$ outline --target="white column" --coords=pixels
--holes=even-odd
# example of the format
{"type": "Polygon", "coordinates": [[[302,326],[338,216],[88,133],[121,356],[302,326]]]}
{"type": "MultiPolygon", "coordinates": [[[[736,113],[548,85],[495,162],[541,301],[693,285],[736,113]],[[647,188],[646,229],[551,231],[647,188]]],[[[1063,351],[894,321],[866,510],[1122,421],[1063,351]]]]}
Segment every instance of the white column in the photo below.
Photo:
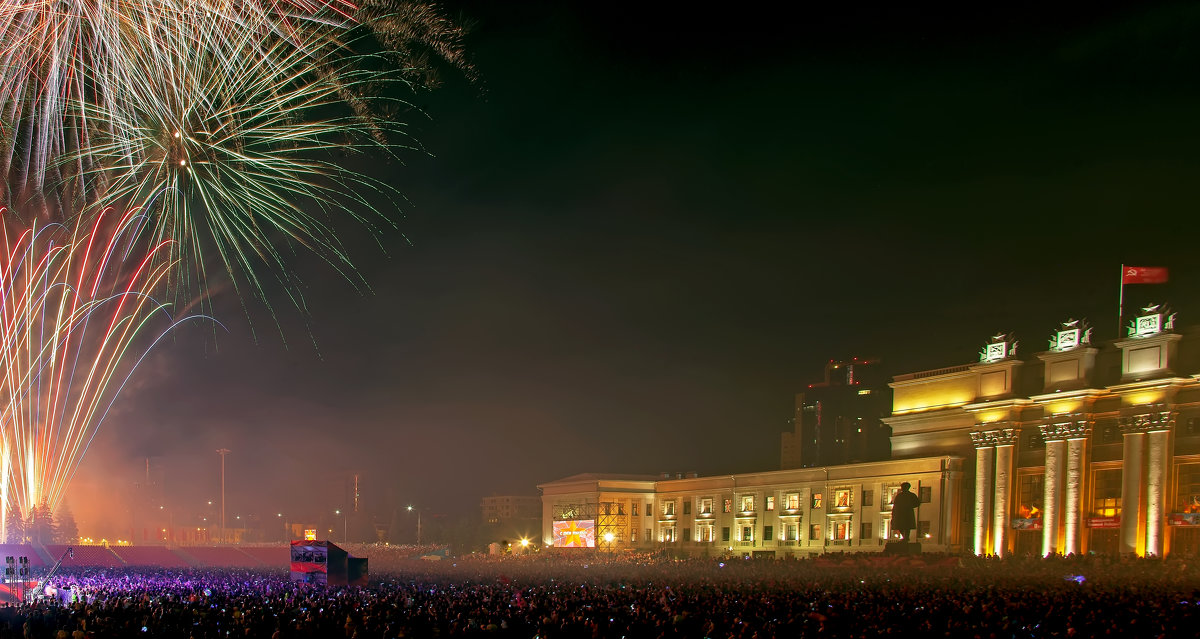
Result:
{"type": "Polygon", "coordinates": [[[975,511],[974,518],[974,551],[976,555],[987,555],[988,526],[992,491],[991,481],[994,448],[989,446],[976,447],[975,511]]]}
{"type": "Polygon", "coordinates": [[[1167,464],[1167,454],[1168,430],[1156,430],[1148,433],[1148,456],[1146,490],[1146,539],[1145,554],[1150,555],[1161,556],[1163,551],[1163,536],[1165,472],[1167,464]]]}
{"type": "Polygon", "coordinates": [[[941,504],[942,518],[944,523],[944,527],[940,535],[940,543],[948,550],[951,544],[957,541],[954,537],[955,524],[960,512],[956,506],[957,494],[959,487],[961,472],[956,470],[944,471],[945,481],[941,504]]]}
{"type": "Polygon", "coordinates": [[[1082,438],[1074,438],[1067,441],[1066,486],[1064,498],[1065,524],[1064,529],[1065,543],[1064,554],[1078,554],[1081,549],[1081,514],[1084,450],[1086,439],[1082,438]]]}
{"type": "Polygon", "coordinates": [[[1045,442],[1043,511],[1042,509],[1043,532],[1042,555],[1046,556],[1058,553],[1059,513],[1058,502],[1061,491],[1062,474],[1064,441],[1060,439],[1045,442]]]}
{"type": "Polygon", "coordinates": [[[1013,448],[1013,444],[999,444],[996,448],[996,456],[993,526],[993,551],[996,556],[1003,556],[1007,554],[1007,550],[1010,509],[1009,504],[1009,483],[1013,448]]]}
{"type": "Polygon", "coordinates": [[[1141,511],[1141,495],[1142,460],[1146,433],[1134,431],[1123,434],[1122,502],[1119,551],[1123,554],[1137,553],[1138,544],[1139,518],[1141,511]]]}

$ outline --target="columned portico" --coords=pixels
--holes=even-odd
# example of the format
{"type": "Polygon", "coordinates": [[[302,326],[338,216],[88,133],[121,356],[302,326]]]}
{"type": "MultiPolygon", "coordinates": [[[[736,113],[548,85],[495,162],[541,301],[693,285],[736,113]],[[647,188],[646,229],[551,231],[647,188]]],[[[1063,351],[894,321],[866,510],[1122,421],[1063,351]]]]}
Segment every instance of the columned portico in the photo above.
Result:
{"type": "Polygon", "coordinates": [[[1125,447],[1122,492],[1121,552],[1139,552],[1146,555],[1162,556],[1164,548],[1165,500],[1166,484],[1170,462],[1170,433],[1174,420],[1172,411],[1154,410],[1149,412],[1133,415],[1121,420],[1125,447]],[[1144,521],[1144,528],[1139,528],[1135,522],[1144,521]],[[1126,501],[1131,494],[1134,501],[1126,501]]]}
{"type": "Polygon", "coordinates": [[[1043,509],[1043,534],[1042,555],[1047,556],[1061,552],[1067,554],[1079,552],[1080,522],[1080,508],[1082,500],[1083,456],[1084,445],[1089,429],[1089,422],[1083,420],[1057,421],[1052,417],[1050,422],[1039,427],[1045,444],[1043,509]],[[1060,529],[1063,534],[1060,545],[1060,529]]]}
{"type": "Polygon", "coordinates": [[[1013,452],[1017,439],[1018,429],[1010,427],[976,431],[970,434],[976,449],[975,541],[974,550],[977,555],[992,554],[1003,557],[1007,552],[1008,544],[1010,479],[1013,461],[1013,452]]]}

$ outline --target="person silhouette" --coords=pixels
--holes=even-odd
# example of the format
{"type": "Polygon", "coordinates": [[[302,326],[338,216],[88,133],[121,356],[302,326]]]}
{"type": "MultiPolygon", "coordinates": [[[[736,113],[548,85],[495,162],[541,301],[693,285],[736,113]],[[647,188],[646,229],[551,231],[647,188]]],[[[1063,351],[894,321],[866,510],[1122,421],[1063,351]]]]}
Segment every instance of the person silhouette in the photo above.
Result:
{"type": "Polygon", "coordinates": [[[900,491],[894,496],[892,504],[892,516],[891,523],[893,532],[899,534],[904,542],[911,542],[911,531],[917,526],[915,510],[920,504],[919,496],[910,491],[911,483],[903,482],[900,486],[900,491]]]}

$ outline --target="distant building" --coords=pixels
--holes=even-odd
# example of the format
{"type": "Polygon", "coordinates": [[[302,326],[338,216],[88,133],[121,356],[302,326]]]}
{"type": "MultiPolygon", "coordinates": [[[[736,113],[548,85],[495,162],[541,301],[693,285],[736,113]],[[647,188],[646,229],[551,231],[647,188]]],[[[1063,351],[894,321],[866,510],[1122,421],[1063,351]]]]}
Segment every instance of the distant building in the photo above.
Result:
{"type": "Polygon", "coordinates": [[[856,358],[849,361],[831,361],[825,366],[824,381],[809,385],[805,392],[796,394],[794,416],[792,420],[793,432],[781,434],[781,469],[839,465],[849,463],[886,460],[890,457],[889,430],[882,420],[890,411],[891,392],[876,360],[860,360],[856,358]]]}
{"type": "Polygon", "coordinates": [[[499,524],[513,520],[540,519],[542,506],[540,497],[534,496],[510,496],[494,496],[484,497],[481,502],[482,519],[485,524],[499,524]]]}
{"type": "MultiPolygon", "coordinates": [[[[548,545],[606,550],[661,550],[693,555],[789,556],[835,551],[879,551],[892,536],[890,502],[900,482],[909,481],[920,498],[917,535],[926,550],[971,552],[982,555],[1099,553],[1149,555],[1200,554],[1200,332],[1177,333],[1174,314],[1161,305],[1144,308],[1121,339],[1094,345],[1086,322],[1070,319],[1051,332],[1048,349],[1021,360],[1012,334],[995,335],[983,345],[978,362],[900,375],[893,378],[890,414],[882,420],[891,428],[891,460],[706,477],[576,475],[542,485],[542,531],[548,545]]],[[[826,377],[831,393],[862,386],[837,373],[826,377]]],[[[804,437],[803,443],[819,442],[800,419],[793,438],[804,437]]],[[[806,461],[803,444],[783,455],[784,460],[806,461]]],[[[801,412],[815,394],[806,393],[801,412]]]]}

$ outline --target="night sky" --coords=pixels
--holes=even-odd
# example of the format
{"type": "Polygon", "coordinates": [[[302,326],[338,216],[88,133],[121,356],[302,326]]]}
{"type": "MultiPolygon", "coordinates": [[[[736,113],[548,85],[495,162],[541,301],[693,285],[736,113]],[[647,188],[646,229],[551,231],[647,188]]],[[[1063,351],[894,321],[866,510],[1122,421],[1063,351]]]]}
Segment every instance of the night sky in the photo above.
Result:
{"type": "Polygon", "coordinates": [[[1059,321],[1086,315],[1100,340],[1114,338],[1119,264],[1171,267],[1170,284],[1127,288],[1129,304],[1167,299],[1184,325],[1200,323],[1200,261],[1194,248],[1200,130],[1200,6],[1177,5],[1050,10],[1002,3],[937,12],[911,4],[883,10],[794,8],[792,14],[757,5],[647,9],[644,3],[504,3],[479,1],[450,5],[476,25],[468,43],[482,79],[473,85],[451,76],[443,88],[414,96],[413,132],[426,149],[370,168],[409,198],[379,246],[349,223],[343,230],[373,291],[364,295],[314,260],[296,259],[311,313],[307,319],[281,302],[282,336],[259,310],[248,319],[227,291],[215,304],[228,333],[197,328],[156,352],[100,431],[67,497],[85,532],[120,527],[127,516],[96,499],[139,482],[148,456],[164,502],[186,519],[219,494],[217,448],[228,447],[228,513],[315,518],[345,505],[346,476],[362,474],[364,504],[386,517],[394,505],[412,503],[452,516],[477,512],[481,495],[537,493],[535,484],[580,472],[698,471],[703,474],[775,469],[794,394],[816,380],[829,358],[881,357],[892,374],[971,362],[989,334],[1016,330],[1026,355],[1041,349],[1059,321]]]}

